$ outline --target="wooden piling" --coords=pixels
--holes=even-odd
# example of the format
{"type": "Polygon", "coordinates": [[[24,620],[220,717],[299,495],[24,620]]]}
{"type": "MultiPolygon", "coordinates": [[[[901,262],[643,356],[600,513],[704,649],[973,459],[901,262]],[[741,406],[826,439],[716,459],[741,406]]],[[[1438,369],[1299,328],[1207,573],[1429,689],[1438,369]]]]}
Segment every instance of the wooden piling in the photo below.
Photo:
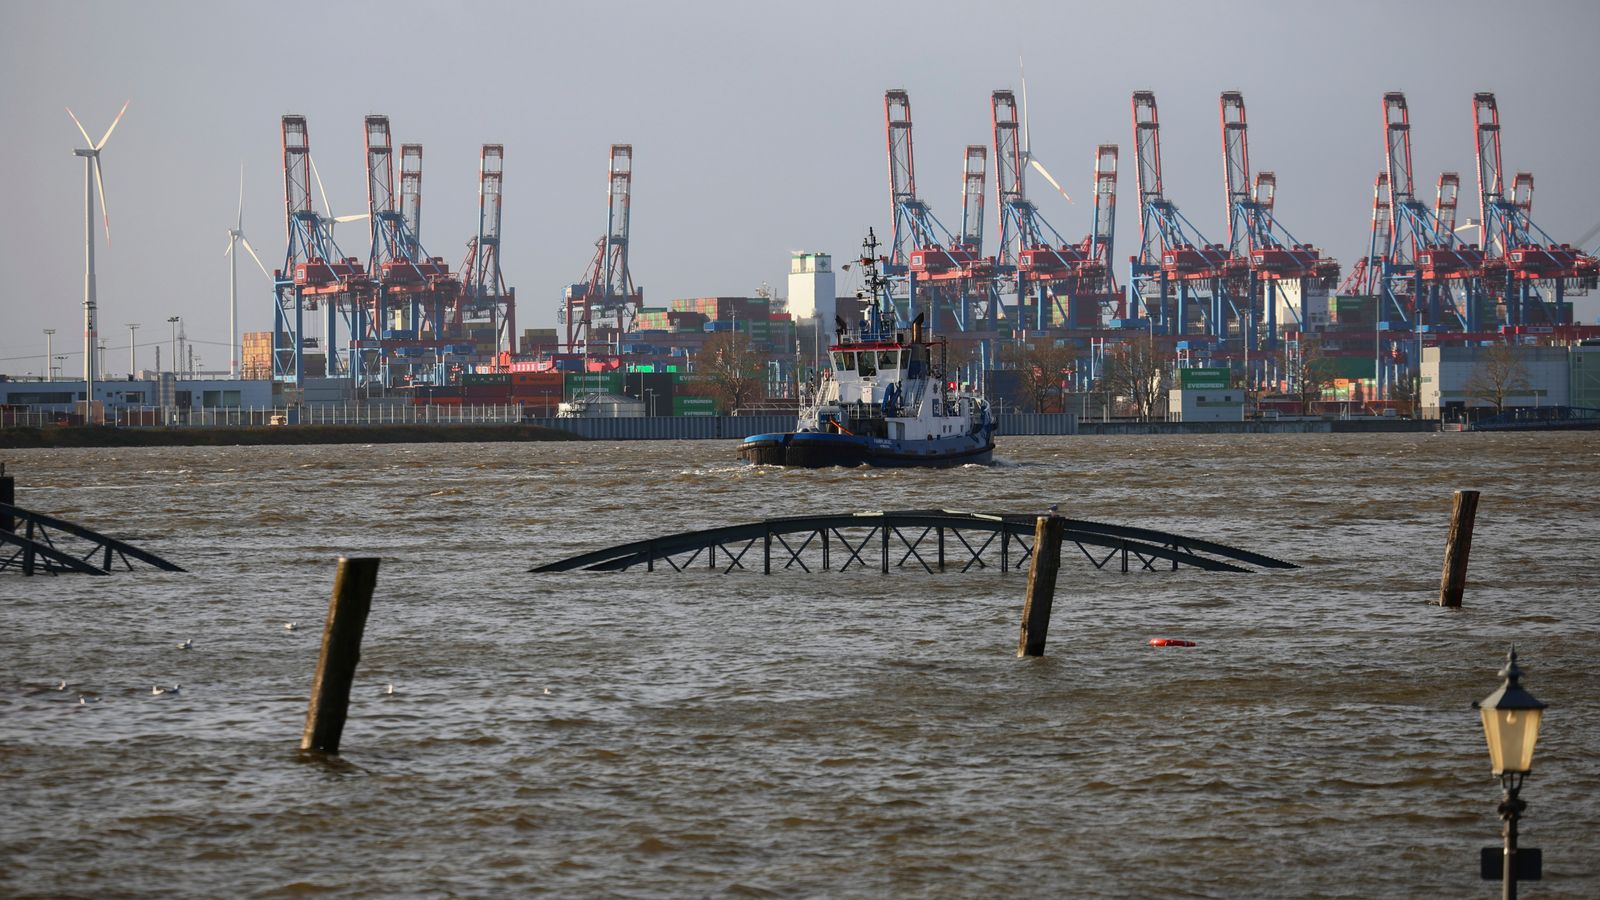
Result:
{"type": "Polygon", "coordinates": [[[0,531],[15,532],[15,518],[9,507],[15,504],[15,477],[4,474],[4,464],[0,462],[0,504],[6,505],[6,509],[0,511],[0,531]]]}
{"type": "Polygon", "coordinates": [[[1044,652],[1059,564],[1060,550],[1066,521],[1057,515],[1038,517],[1036,525],[1035,536],[1017,652],[1018,656],[1042,656],[1044,652]]]}
{"type": "Polygon", "coordinates": [[[337,754],[347,714],[350,692],[380,562],[379,558],[340,558],[337,570],[300,749],[337,754]]]}
{"type": "Polygon", "coordinates": [[[1445,607],[1460,607],[1465,584],[1479,492],[1474,490],[1455,491],[1451,521],[1446,548],[1440,594],[1438,604],[1445,607]]]}

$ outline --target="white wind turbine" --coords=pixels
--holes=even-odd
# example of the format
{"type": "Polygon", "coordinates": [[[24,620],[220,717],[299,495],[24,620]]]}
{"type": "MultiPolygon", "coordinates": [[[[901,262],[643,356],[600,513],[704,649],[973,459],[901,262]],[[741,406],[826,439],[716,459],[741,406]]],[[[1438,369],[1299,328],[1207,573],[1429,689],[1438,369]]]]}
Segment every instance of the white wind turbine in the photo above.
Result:
{"type": "Polygon", "coordinates": [[[1024,164],[1033,168],[1041,174],[1070,204],[1075,203],[1066,190],[1031,153],[1031,132],[1028,108],[1026,80],[1021,58],[1019,56],[1019,70],[1022,74],[1022,107],[1023,127],[1020,151],[1020,155],[1024,164]]]}
{"type": "Polygon", "coordinates": [[[99,154],[128,108],[129,100],[123,106],[98,143],[92,141],[69,107],[67,111],[89,148],[75,150],[74,154],[85,159],[85,289],[84,310],[85,318],[84,359],[86,411],[92,414],[98,343],[93,221],[95,194],[99,194],[108,246],[110,241],[108,213],[105,209],[105,199],[99,154]]]}
{"type": "Polygon", "coordinates": [[[230,352],[230,376],[238,378],[240,371],[239,333],[237,327],[237,267],[236,248],[241,244],[262,271],[269,279],[273,277],[264,265],[242,231],[242,207],[244,187],[243,168],[241,163],[238,209],[235,227],[228,229],[229,242],[224,254],[230,258],[230,315],[229,320],[230,352]]]}

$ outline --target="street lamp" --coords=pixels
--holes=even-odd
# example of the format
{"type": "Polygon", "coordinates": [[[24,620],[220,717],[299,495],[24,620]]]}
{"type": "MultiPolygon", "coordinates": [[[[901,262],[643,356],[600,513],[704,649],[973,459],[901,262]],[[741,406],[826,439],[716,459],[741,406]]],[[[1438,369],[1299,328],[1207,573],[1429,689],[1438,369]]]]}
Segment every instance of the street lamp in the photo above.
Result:
{"type": "MultiPolygon", "coordinates": [[[[1517,861],[1517,822],[1527,805],[1518,797],[1523,780],[1531,770],[1532,755],[1545,705],[1519,685],[1522,673],[1516,662],[1514,646],[1509,653],[1507,665],[1498,674],[1506,680],[1499,690],[1473,705],[1480,710],[1494,774],[1500,776],[1504,794],[1498,809],[1503,822],[1504,845],[1501,872],[1504,900],[1512,900],[1516,897],[1517,861]]],[[[1540,876],[1535,861],[1528,876],[1531,880],[1540,876]]]]}
{"type": "Polygon", "coordinates": [[[182,318],[178,316],[174,316],[167,319],[168,323],[172,326],[172,369],[175,374],[179,371],[179,363],[177,349],[177,327],[182,318]]]}

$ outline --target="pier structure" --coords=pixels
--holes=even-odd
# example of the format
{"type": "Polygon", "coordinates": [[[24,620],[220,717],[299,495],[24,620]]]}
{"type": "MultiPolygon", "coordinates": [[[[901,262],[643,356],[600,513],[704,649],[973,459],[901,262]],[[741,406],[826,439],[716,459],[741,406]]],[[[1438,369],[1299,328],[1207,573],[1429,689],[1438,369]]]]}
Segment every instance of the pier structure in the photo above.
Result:
{"type": "MultiPolygon", "coordinates": [[[[967,572],[975,569],[1007,572],[1027,569],[1032,552],[1037,516],[1024,514],[978,513],[934,509],[779,517],[761,521],[645,538],[538,566],[532,572],[658,570],[682,572],[697,568],[727,574],[735,571],[754,572],[878,571],[967,572]]],[[[1181,566],[1216,572],[1249,572],[1248,566],[1279,569],[1298,568],[1292,563],[1211,541],[1162,531],[1066,518],[1062,520],[1062,546],[1072,545],[1095,570],[1115,566],[1122,572],[1177,571],[1181,566]]]]}

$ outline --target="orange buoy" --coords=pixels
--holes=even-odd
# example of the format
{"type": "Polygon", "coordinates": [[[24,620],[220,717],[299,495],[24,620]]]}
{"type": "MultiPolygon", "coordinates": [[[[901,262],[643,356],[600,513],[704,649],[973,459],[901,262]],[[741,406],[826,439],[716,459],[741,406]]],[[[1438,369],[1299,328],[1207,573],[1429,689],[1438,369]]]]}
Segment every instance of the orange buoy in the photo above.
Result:
{"type": "Polygon", "coordinates": [[[1163,638],[1151,638],[1148,644],[1153,647],[1194,647],[1198,645],[1195,642],[1181,639],[1163,638]]]}

